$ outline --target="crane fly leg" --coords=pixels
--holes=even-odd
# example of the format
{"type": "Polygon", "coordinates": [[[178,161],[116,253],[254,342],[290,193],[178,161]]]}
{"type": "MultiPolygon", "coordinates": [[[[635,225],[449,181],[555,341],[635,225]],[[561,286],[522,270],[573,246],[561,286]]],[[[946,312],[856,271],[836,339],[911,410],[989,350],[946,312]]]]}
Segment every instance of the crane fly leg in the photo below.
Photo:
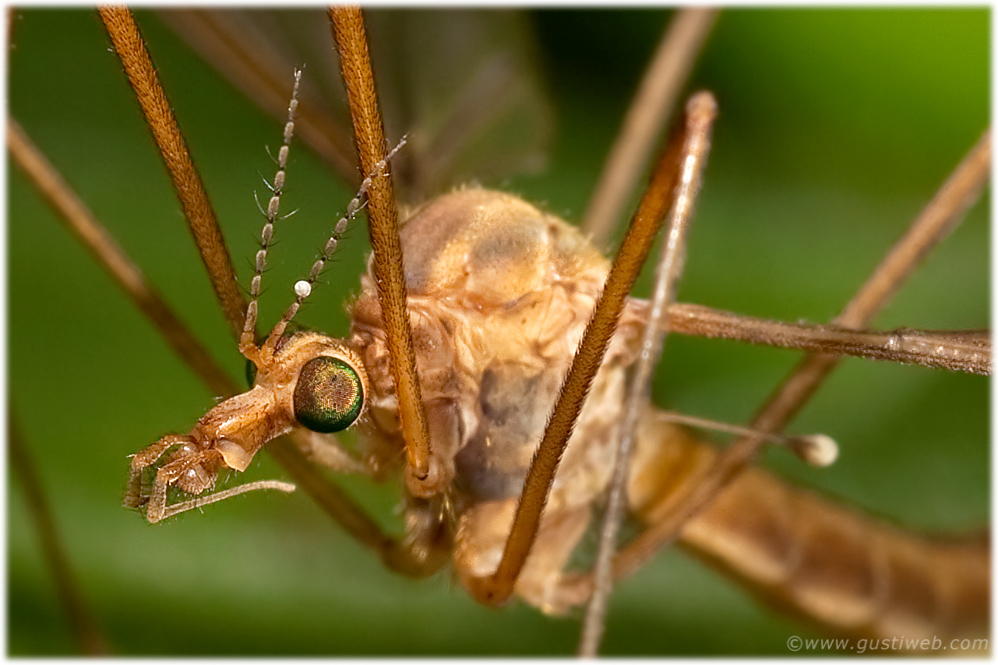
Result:
{"type": "Polygon", "coordinates": [[[121,7],[101,7],[99,12],[143,112],[145,118],[169,173],[191,232],[197,244],[217,297],[233,334],[237,337],[242,329],[246,303],[238,287],[232,261],[202,180],[190,156],[166,95],[161,85],[143,39],[130,11],[121,7]]]}
{"type": "Polygon", "coordinates": [[[693,96],[686,105],[686,123],[682,151],[680,175],[675,190],[656,272],[656,282],[642,336],[638,358],[633,369],[626,397],[626,405],[620,425],[618,447],[601,528],[598,553],[593,572],[595,587],[586,612],[580,647],[580,655],[596,657],[603,630],[605,614],[612,588],[612,564],[626,501],[625,492],[632,451],[640,417],[650,398],[651,377],[661,355],[666,331],[661,322],[666,318],[666,309],[675,302],[677,285],[685,261],[686,241],[709,152],[713,123],[717,114],[717,105],[710,93],[702,92],[693,96]]]}
{"type": "Polygon", "coordinates": [[[33,516],[44,559],[54,578],[56,589],[67,615],[80,651],[87,655],[99,656],[111,654],[106,638],[82,588],[65,545],[60,536],[53,511],[42,484],[38,471],[25,442],[15,415],[9,405],[7,428],[8,462],[15,478],[19,480],[33,516]]]}
{"type": "MultiPolygon", "coordinates": [[[[399,412],[406,445],[407,464],[406,479],[409,490],[415,495],[424,497],[439,493],[451,480],[433,453],[417,374],[398,229],[398,215],[391,178],[374,178],[367,194],[369,230],[382,318],[390,347],[389,362],[398,397],[399,412]]],[[[383,124],[378,104],[363,18],[359,7],[339,7],[328,10],[339,57],[339,64],[346,89],[362,173],[375,173],[377,164],[385,159],[386,150],[383,124]]]]}
{"type": "Polygon", "coordinates": [[[295,441],[310,460],[339,473],[349,473],[370,476],[374,475],[374,470],[367,464],[356,458],[334,437],[303,429],[295,441]]]}
{"type": "Polygon", "coordinates": [[[151,321],[167,343],[202,379],[213,392],[222,393],[229,391],[230,379],[213,361],[204,347],[191,333],[158,292],[147,282],[139,269],[61,176],[44,154],[12,116],[7,121],[8,150],[38,192],[56,213],[56,217],[85,248],[89,250],[112,280],[138,309],[151,321]]]}
{"type": "Polygon", "coordinates": [[[673,109],[678,108],[682,89],[716,21],[719,10],[715,8],[687,7],[678,10],[664,33],[646,70],[604,164],[580,226],[592,236],[595,245],[603,246],[620,219],[629,197],[636,189],[654,148],[661,140],[662,130],[668,125],[673,109]]]}
{"type": "MultiPolygon", "coordinates": [[[[590,507],[583,507],[543,514],[532,550],[515,582],[515,589],[518,595],[548,614],[562,614],[587,598],[570,584],[563,584],[563,572],[578,542],[585,532],[590,520],[590,507]]],[[[473,588],[474,578],[485,577],[496,569],[514,517],[518,500],[514,498],[481,503],[465,511],[461,516],[455,540],[454,554],[455,570],[464,585],[473,588]]]]}

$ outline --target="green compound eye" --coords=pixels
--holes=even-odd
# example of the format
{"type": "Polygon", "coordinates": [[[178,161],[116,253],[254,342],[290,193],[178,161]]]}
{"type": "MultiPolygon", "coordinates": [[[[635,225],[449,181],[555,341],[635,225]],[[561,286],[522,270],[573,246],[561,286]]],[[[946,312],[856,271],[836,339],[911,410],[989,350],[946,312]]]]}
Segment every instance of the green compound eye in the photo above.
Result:
{"type": "Polygon", "coordinates": [[[301,425],[316,432],[327,433],[341,431],[352,425],[361,412],[364,398],[362,382],[354,368],[346,362],[337,358],[322,356],[308,361],[301,370],[294,392],[294,404],[295,416],[301,425]]]}

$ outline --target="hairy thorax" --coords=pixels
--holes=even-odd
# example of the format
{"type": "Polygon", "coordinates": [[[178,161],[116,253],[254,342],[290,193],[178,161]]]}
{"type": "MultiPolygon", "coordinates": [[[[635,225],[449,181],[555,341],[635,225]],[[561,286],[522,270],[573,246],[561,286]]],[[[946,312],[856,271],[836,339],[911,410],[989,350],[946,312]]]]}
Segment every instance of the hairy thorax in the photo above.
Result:
{"type": "MultiPolygon", "coordinates": [[[[417,209],[400,229],[418,372],[429,422],[432,449],[454,478],[448,498],[456,515],[455,562],[459,575],[489,575],[497,566],[527,470],[610,266],[577,229],[511,195],[469,187],[440,197],[417,209]]],[[[516,591],[534,603],[556,612],[560,604],[551,594],[561,568],[588,522],[591,503],[604,491],[611,470],[623,394],[624,371],[632,360],[637,321],[628,313],[609,348],[556,477],[535,550],[546,554],[530,556],[516,591]]],[[[397,465],[402,447],[395,396],[371,265],[353,308],[352,344],[361,353],[371,382],[370,416],[378,435],[367,452],[377,467],[397,465]]]]}

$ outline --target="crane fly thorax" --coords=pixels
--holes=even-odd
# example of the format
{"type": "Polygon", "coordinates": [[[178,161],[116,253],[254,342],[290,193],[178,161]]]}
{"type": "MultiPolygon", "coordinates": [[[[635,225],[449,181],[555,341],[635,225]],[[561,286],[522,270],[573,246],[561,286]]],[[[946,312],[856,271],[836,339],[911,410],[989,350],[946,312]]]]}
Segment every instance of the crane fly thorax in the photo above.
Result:
{"type": "MultiPolygon", "coordinates": [[[[608,272],[609,264],[575,228],[513,196],[480,189],[464,189],[440,197],[418,209],[401,228],[410,313],[419,372],[430,425],[434,454],[444,455],[453,471],[453,491],[468,506],[514,500],[520,493],[529,463],[608,272]]],[[[592,390],[593,398],[582,412],[549,501],[550,512],[566,506],[588,506],[604,488],[609,475],[616,436],[611,425],[618,420],[623,398],[623,372],[632,360],[636,326],[627,322],[618,332],[592,390]]],[[[387,436],[399,438],[395,396],[371,268],[362,279],[362,291],[353,307],[353,344],[363,356],[372,389],[369,403],[373,421],[387,436]]]]}

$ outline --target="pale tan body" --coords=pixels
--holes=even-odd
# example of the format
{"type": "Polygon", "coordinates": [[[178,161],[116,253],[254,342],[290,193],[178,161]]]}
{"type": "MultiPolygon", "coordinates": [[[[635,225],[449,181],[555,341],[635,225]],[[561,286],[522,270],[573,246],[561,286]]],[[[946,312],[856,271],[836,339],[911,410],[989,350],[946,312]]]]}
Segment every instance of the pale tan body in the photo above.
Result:
{"type": "MultiPolygon", "coordinates": [[[[471,580],[491,574],[499,563],[528,466],[607,273],[608,263],[575,228],[511,195],[468,188],[437,198],[414,212],[401,233],[418,370],[430,425],[432,452],[450,480],[442,496],[406,499],[406,573],[427,574],[452,557],[458,578],[475,594],[471,580]]],[[[812,494],[792,490],[762,471],[753,470],[740,477],[706,511],[686,523],[680,535],[682,544],[739,579],[768,602],[821,623],[837,632],[861,636],[976,637],[987,633],[989,612],[989,549],[984,539],[948,543],[928,541],[853,515],[812,494]]],[[[212,485],[219,466],[243,470],[262,444],[295,426],[290,396],[300,367],[317,355],[340,355],[362,365],[367,402],[359,424],[364,434],[361,461],[377,479],[402,470],[406,458],[371,267],[352,306],[353,327],[347,344],[313,333],[299,333],[275,349],[270,369],[259,374],[253,390],[216,405],[187,436],[169,435],[134,457],[129,505],[142,505],[140,475],[173,445],[181,445],[159,470],[149,504],[150,521],[156,500],[164,504],[171,483],[198,494],[212,485]],[[190,469],[204,470],[194,485],[184,481],[190,469]]],[[[588,598],[578,585],[565,584],[567,560],[588,527],[593,507],[601,502],[609,479],[623,406],[625,372],[634,359],[645,305],[635,300],[624,314],[559,468],[531,554],[515,585],[516,594],[547,612],[560,613],[588,598]]],[[[636,520],[652,525],[666,513],[672,497],[709,465],[716,451],[652,410],[642,424],[629,482],[629,508],[636,520]]]]}

